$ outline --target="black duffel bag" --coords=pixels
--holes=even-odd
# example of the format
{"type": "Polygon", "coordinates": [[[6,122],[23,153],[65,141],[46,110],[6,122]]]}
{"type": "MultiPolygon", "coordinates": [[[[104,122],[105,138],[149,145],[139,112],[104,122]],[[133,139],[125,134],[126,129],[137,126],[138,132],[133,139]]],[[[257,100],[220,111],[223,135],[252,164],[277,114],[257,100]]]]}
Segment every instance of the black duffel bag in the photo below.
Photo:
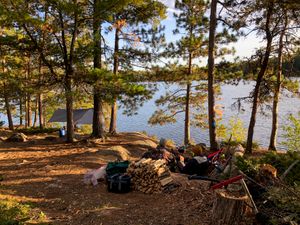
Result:
{"type": "Polygon", "coordinates": [[[120,193],[126,193],[130,191],[131,179],[132,178],[128,175],[124,174],[117,173],[119,174],[110,175],[112,176],[107,176],[107,180],[108,190],[109,192],[120,193]]]}

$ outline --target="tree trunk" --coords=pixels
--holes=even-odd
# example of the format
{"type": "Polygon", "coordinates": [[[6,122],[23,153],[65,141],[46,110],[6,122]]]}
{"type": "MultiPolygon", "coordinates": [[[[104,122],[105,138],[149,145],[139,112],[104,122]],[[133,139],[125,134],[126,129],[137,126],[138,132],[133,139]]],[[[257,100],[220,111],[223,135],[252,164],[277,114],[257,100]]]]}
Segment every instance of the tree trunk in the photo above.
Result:
{"type": "Polygon", "coordinates": [[[34,114],[34,118],[33,127],[36,127],[38,110],[38,95],[36,95],[35,103],[34,114]]]}
{"type": "MultiPolygon", "coordinates": [[[[185,118],[184,135],[184,143],[185,145],[189,145],[190,143],[190,100],[191,84],[188,76],[188,81],[186,89],[186,95],[185,112],[185,118]]],[[[192,73],[192,55],[190,52],[189,56],[188,67],[188,75],[189,77],[192,73]]],[[[193,31],[190,31],[190,35],[192,32],[193,31]]]]}
{"type": "Polygon", "coordinates": [[[6,95],[4,95],[5,105],[6,110],[7,114],[8,123],[9,127],[10,130],[14,130],[14,127],[12,117],[11,109],[8,96],[6,95]]]}
{"type": "Polygon", "coordinates": [[[245,219],[245,214],[249,214],[252,210],[249,206],[249,197],[246,195],[239,197],[230,196],[230,192],[227,192],[226,190],[218,189],[220,190],[216,190],[215,196],[215,201],[213,207],[211,224],[216,225],[237,225],[242,224],[244,217],[245,219]]]}
{"type": "Polygon", "coordinates": [[[25,102],[24,100],[24,106],[25,120],[25,128],[28,128],[28,109],[27,111],[28,104],[27,95],[25,94],[24,98],[25,102]]]}
{"type": "Polygon", "coordinates": [[[278,60],[277,64],[278,68],[277,69],[277,76],[276,85],[275,89],[273,102],[272,117],[272,129],[270,139],[269,150],[277,151],[276,150],[277,137],[278,125],[278,115],[279,103],[281,84],[282,71],[283,53],[283,39],[285,34],[285,30],[287,26],[287,17],[285,14],[285,22],[284,27],[281,32],[280,35],[279,41],[278,56],[278,60]]]}
{"type": "Polygon", "coordinates": [[[262,81],[264,75],[267,69],[269,58],[271,51],[273,37],[270,31],[269,24],[270,26],[270,19],[272,14],[273,8],[273,3],[270,3],[267,13],[266,26],[265,30],[266,30],[267,45],[260,71],[259,72],[256,81],[256,83],[253,95],[253,100],[252,111],[249,125],[248,132],[246,150],[245,152],[251,154],[252,152],[253,139],[255,123],[256,123],[256,117],[259,99],[259,93],[260,85],[262,81]]]}
{"type": "Polygon", "coordinates": [[[72,86],[72,82],[71,77],[73,72],[67,71],[65,87],[66,100],[66,104],[67,122],[67,142],[72,143],[74,140],[74,129],[73,110],[73,99],[72,86]]]}
{"type": "Polygon", "coordinates": [[[93,131],[92,136],[98,138],[103,138],[104,136],[104,120],[102,104],[100,94],[96,89],[96,93],[94,93],[94,106],[93,123],[93,131]]]}
{"type": "Polygon", "coordinates": [[[29,93],[27,96],[27,118],[28,116],[27,121],[28,128],[29,127],[33,126],[32,125],[32,116],[31,101],[31,96],[29,93]]]}
{"type": "MultiPolygon", "coordinates": [[[[119,37],[120,29],[117,25],[116,29],[115,36],[114,57],[114,65],[113,72],[116,76],[118,74],[119,60],[119,37]]],[[[117,124],[117,99],[115,96],[114,101],[111,110],[111,117],[110,124],[109,133],[114,134],[116,133],[117,124]]]]}
{"type": "MultiPolygon", "coordinates": [[[[101,59],[102,55],[101,42],[101,21],[99,13],[99,5],[100,1],[98,0],[94,0],[94,13],[93,24],[94,46],[94,68],[98,68],[101,69],[102,65],[101,59]]],[[[94,89],[94,97],[93,95],[94,100],[93,121],[93,127],[92,136],[98,138],[103,138],[104,136],[104,123],[103,112],[101,95],[100,90],[96,86],[100,84],[95,84],[94,89]]]]}
{"type": "Polygon", "coordinates": [[[22,127],[23,123],[23,108],[22,101],[22,97],[20,97],[19,102],[19,116],[20,114],[19,119],[19,125],[21,125],[22,127]]]}
{"type": "MultiPolygon", "coordinates": [[[[31,97],[30,93],[27,93],[27,102],[26,100],[27,104],[27,108],[26,106],[27,114],[26,112],[27,118],[27,126],[30,127],[32,126],[32,118],[31,101],[31,97]]],[[[28,57],[27,70],[27,78],[29,82],[31,75],[31,65],[30,67],[31,60],[31,56],[30,53],[28,57]]]]}
{"type": "Polygon", "coordinates": [[[215,113],[214,108],[215,104],[214,91],[214,58],[215,52],[214,54],[215,48],[215,35],[217,23],[216,13],[217,9],[217,0],[212,0],[211,3],[210,24],[209,33],[209,37],[208,68],[208,108],[209,126],[210,148],[213,150],[217,149],[218,147],[216,139],[216,128],[215,113]]]}
{"type": "Polygon", "coordinates": [[[43,98],[42,94],[38,94],[38,107],[39,121],[39,125],[40,129],[43,129],[44,128],[43,117],[43,98]]]}
{"type": "Polygon", "coordinates": [[[188,80],[188,83],[186,89],[186,98],[185,115],[185,121],[184,138],[184,143],[185,145],[189,145],[190,143],[190,91],[191,85],[188,80]]]}
{"type": "Polygon", "coordinates": [[[116,133],[116,129],[117,123],[116,125],[117,115],[117,99],[115,98],[114,102],[111,108],[111,118],[110,122],[109,133],[114,134],[116,133]]]}

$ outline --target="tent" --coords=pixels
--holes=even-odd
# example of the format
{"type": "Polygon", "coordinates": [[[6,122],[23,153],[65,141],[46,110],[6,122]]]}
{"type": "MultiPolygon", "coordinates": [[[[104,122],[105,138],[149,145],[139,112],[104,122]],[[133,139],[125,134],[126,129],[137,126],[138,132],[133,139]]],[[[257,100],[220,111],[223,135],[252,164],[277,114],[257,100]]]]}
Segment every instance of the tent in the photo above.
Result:
{"type": "MultiPolygon", "coordinates": [[[[73,110],[73,115],[74,123],[77,124],[92,124],[93,122],[93,109],[91,108],[89,109],[79,109],[73,110]]],[[[57,109],[52,116],[49,121],[50,122],[67,122],[67,118],[66,111],[65,109],[57,109]]]]}

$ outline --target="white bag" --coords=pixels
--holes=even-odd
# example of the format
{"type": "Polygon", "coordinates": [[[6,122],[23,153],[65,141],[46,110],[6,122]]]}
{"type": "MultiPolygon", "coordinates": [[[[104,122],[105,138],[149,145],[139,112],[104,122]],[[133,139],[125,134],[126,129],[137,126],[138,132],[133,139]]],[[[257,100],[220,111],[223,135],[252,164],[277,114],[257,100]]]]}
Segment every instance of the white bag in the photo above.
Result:
{"type": "Polygon", "coordinates": [[[104,179],[106,175],[106,169],[107,165],[105,165],[99,168],[99,169],[88,171],[84,176],[84,183],[87,184],[93,184],[95,187],[98,183],[98,179],[104,178],[102,179],[104,179]]]}

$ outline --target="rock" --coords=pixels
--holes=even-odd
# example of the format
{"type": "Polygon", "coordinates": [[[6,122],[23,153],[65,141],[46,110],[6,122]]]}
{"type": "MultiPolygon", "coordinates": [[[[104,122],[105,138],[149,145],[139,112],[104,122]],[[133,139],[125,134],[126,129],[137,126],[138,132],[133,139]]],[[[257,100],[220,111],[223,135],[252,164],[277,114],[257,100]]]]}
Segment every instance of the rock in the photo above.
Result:
{"type": "Polygon", "coordinates": [[[239,144],[234,148],[234,152],[233,152],[235,157],[239,156],[243,156],[245,152],[245,151],[244,147],[240,144],[239,144]]]}
{"type": "Polygon", "coordinates": [[[26,142],[27,140],[27,136],[22,133],[15,133],[13,134],[5,141],[10,142],[26,142]]]}
{"type": "Polygon", "coordinates": [[[125,148],[121,146],[113,146],[107,149],[101,149],[96,152],[94,152],[102,156],[109,157],[110,159],[110,161],[115,160],[129,160],[131,157],[131,153],[125,148]]]}
{"type": "Polygon", "coordinates": [[[141,140],[133,141],[129,143],[126,144],[132,146],[137,146],[145,148],[154,148],[154,150],[157,146],[157,142],[156,144],[154,141],[148,139],[144,140],[141,140]]]}
{"type": "Polygon", "coordinates": [[[121,146],[114,146],[109,149],[107,150],[114,152],[117,157],[118,158],[122,160],[129,160],[130,158],[130,152],[125,148],[121,146]]]}

